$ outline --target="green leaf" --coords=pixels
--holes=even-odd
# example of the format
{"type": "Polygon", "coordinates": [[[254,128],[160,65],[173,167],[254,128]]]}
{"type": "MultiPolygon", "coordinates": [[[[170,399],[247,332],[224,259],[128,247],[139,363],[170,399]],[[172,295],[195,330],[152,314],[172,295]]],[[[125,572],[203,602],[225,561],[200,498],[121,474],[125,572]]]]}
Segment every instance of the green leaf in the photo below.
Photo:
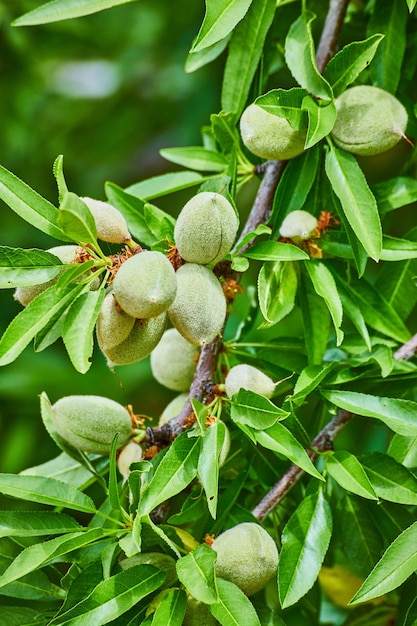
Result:
{"type": "Polygon", "coordinates": [[[74,519],[66,514],[47,511],[2,511],[0,515],[0,537],[31,537],[47,535],[60,534],[81,530],[80,524],[74,519]]]}
{"type": "Polygon", "coordinates": [[[259,306],[265,321],[260,327],[263,328],[269,327],[279,322],[291,312],[294,307],[298,284],[298,275],[294,263],[278,261],[274,263],[264,263],[259,273],[257,285],[259,306]]]}
{"type": "Polygon", "coordinates": [[[177,560],[176,568],[178,577],[180,581],[189,591],[191,595],[199,601],[208,604],[216,603],[218,599],[214,570],[217,554],[212,548],[203,543],[187,555],[177,560]]]}
{"type": "Polygon", "coordinates": [[[406,239],[402,239],[385,235],[383,236],[383,247],[380,259],[384,261],[399,261],[417,258],[417,242],[410,241],[406,239]]]}
{"type": "Polygon", "coordinates": [[[350,604],[367,601],[373,599],[390,592],[400,586],[417,568],[417,554],[415,547],[417,540],[417,521],[398,536],[387,549],[382,556],[380,560],[364,582],[361,587],[352,599],[350,604]]]}
{"type": "Polygon", "coordinates": [[[252,0],[206,0],[206,13],[201,27],[191,49],[191,53],[201,50],[218,42],[231,33],[247,12],[251,4],[252,0]]]}
{"type": "MultiPolygon", "coordinates": [[[[84,467],[77,461],[65,453],[61,453],[56,457],[44,463],[22,470],[21,475],[30,475],[52,477],[64,482],[69,483],[82,490],[92,479],[91,472],[84,467]]],[[[41,394],[41,403],[46,402],[45,394],[41,394]]]]}
{"type": "Polygon", "coordinates": [[[373,452],[362,456],[360,460],[365,470],[377,496],[390,502],[413,505],[417,504],[417,479],[409,470],[389,456],[378,452],[373,452]]]}
{"type": "Polygon", "coordinates": [[[320,480],[324,480],[322,476],[315,467],[311,461],[305,449],[288,429],[282,423],[278,423],[263,431],[254,431],[255,441],[264,447],[279,453],[292,461],[296,465],[314,477],[320,480]]]}
{"type": "Polygon", "coordinates": [[[271,228],[263,224],[259,224],[254,230],[248,233],[236,244],[235,248],[237,252],[243,247],[254,239],[258,236],[264,234],[271,235],[271,228]]]}
{"type": "Polygon", "coordinates": [[[331,320],[329,311],[326,303],[324,299],[316,293],[310,279],[307,279],[306,272],[301,272],[301,278],[299,290],[299,299],[303,321],[305,337],[305,343],[308,355],[309,365],[322,364],[322,360],[326,349],[331,326],[331,320]]]}
{"type": "Polygon", "coordinates": [[[0,246],[0,288],[8,288],[26,286],[38,284],[46,282],[56,277],[62,269],[62,262],[54,255],[46,251],[35,249],[30,249],[14,248],[6,246],[0,246]]]}
{"type": "Polygon", "coordinates": [[[346,45],[331,58],[323,73],[324,78],[331,84],[335,98],[339,97],[351,83],[353,83],[362,71],[367,68],[374,57],[380,43],[384,36],[380,34],[376,34],[362,41],[353,41],[346,45]]]}
{"type": "Polygon", "coordinates": [[[201,147],[181,147],[177,148],[171,148],[161,149],[159,152],[162,157],[169,161],[194,170],[210,171],[215,172],[221,172],[225,170],[227,166],[227,163],[225,159],[220,153],[201,147]]]}
{"type": "Polygon", "coordinates": [[[304,11],[302,15],[292,24],[288,32],[285,44],[285,59],[291,73],[297,82],[310,93],[318,98],[325,100],[332,100],[333,96],[332,89],[330,85],[327,81],[319,72],[316,65],[314,44],[311,29],[311,23],[315,20],[315,15],[309,11],[304,11]]]}
{"type": "Polygon", "coordinates": [[[4,622],[4,626],[45,626],[46,621],[41,621],[42,616],[40,615],[38,611],[30,608],[19,606],[2,606],[2,619],[4,622]]]}
{"type": "Polygon", "coordinates": [[[219,461],[221,455],[226,435],[226,427],[223,422],[216,420],[206,431],[202,444],[200,455],[198,461],[198,476],[206,495],[208,507],[211,515],[215,520],[216,516],[218,493],[219,461]]]}
{"type": "Polygon", "coordinates": [[[369,395],[369,394],[347,391],[322,391],[322,395],[329,401],[338,407],[356,414],[366,417],[375,418],[382,421],[393,431],[406,436],[417,436],[417,423],[415,418],[417,411],[417,403],[409,400],[396,398],[369,395]]]}
{"type": "Polygon", "coordinates": [[[230,40],[230,36],[228,36],[214,44],[196,52],[189,51],[185,64],[185,73],[192,73],[216,59],[224,51],[230,40]]]}
{"type": "Polygon", "coordinates": [[[305,145],[306,150],[312,147],[320,141],[330,133],[334,125],[336,118],[336,108],[334,102],[330,102],[325,106],[320,106],[320,104],[310,96],[305,96],[302,107],[308,114],[309,119],[307,135],[305,145]]]}
{"type": "Polygon", "coordinates": [[[64,289],[60,289],[55,285],[53,285],[41,293],[23,310],[14,318],[4,333],[0,341],[0,365],[5,365],[14,361],[26,347],[39,331],[43,329],[54,316],[63,312],[75,298],[84,288],[82,285],[73,285],[64,289]]]}
{"type": "Polygon", "coordinates": [[[356,235],[349,222],[339,199],[334,192],[333,189],[330,189],[330,206],[334,208],[337,216],[340,221],[345,232],[348,240],[359,277],[362,277],[365,271],[368,260],[368,254],[356,235]]]}
{"type": "Polygon", "coordinates": [[[256,243],[249,249],[243,253],[244,256],[250,258],[265,261],[286,261],[309,260],[309,255],[296,246],[289,243],[285,243],[274,241],[265,241],[256,243]]]}
{"type": "Polygon", "coordinates": [[[379,259],[382,247],[382,231],[376,201],[368,186],[363,173],[353,155],[343,150],[338,149],[332,145],[326,156],[325,169],[334,191],[341,203],[345,215],[350,225],[369,256],[375,260],[379,259]]]}
{"type": "Polygon", "coordinates": [[[23,219],[39,230],[59,240],[68,241],[72,241],[63,232],[57,224],[58,210],[50,203],[13,174],[4,168],[0,166],[0,199],[4,201],[9,207],[23,219]]]}
{"type": "MultiPolygon", "coordinates": [[[[412,12],[417,2],[417,0],[405,0],[407,1],[407,5],[410,13],[412,12]]],[[[408,624],[406,625],[408,626],[408,624]]]]}
{"type": "Polygon", "coordinates": [[[241,388],[238,393],[233,395],[231,406],[231,418],[235,423],[249,426],[257,430],[263,430],[272,426],[279,420],[287,417],[289,413],[273,404],[270,400],[263,396],[248,390],[241,388]]]}
{"type": "Polygon", "coordinates": [[[95,222],[93,215],[83,201],[75,194],[68,191],[65,195],[61,204],[57,220],[58,225],[62,228],[63,232],[77,242],[86,244],[88,243],[97,246],[97,234],[95,222]]]}
{"type": "Polygon", "coordinates": [[[157,176],[141,181],[130,186],[125,189],[127,193],[143,200],[148,200],[173,193],[173,192],[199,185],[206,180],[202,175],[192,171],[181,171],[157,176]]]}
{"type": "Polygon", "coordinates": [[[337,288],[340,300],[341,301],[344,313],[349,317],[351,321],[357,329],[366,346],[369,351],[372,349],[371,340],[360,305],[350,295],[343,285],[341,281],[337,281],[337,288]]]}
{"type": "Polygon", "coordinates": [[[188,437],[188,433],[185,432],[177,437],[173,442],[157,467],[151,480],[145,487],[139,504],[138,511],[138,515],[146,515],[152,511],[158,505],[172,497],[187,487],[197,474],[197,467],[200,443],[200,437],[188,437]]]}
{"type": "Polygon", "coordinates": [[[164,240],[172,242],[174,241],[174,235],[175,219],[169,214],[152,204],[146,203],[144,207],[144,214],[146,222],[150,230],[155,237],[157,241],[164,240]]]}
{"type": "Polygon", "coordinates": [[[53,478],[26,475],[0,474],[0,493],[24,500],[56,506],[66,507],[75,510],[91,513],[96,511],[94,504],[91,498],[87,496],[73,486],[53,478]]]}
{"type": "Polygon", "coordinates": [[[384,215],[389,212],[417,201],[417,180],[410,177],[397,177],[374,184],[371,188],[377,201],[380,214],[384,215]]]}
{"type": "Polygon", "coordinates": [[[81,295],[73,302],[68,311],[65,318],[62,335],[64,343],[74,368],[79,372],[83,374],[87,372],[90,367],[94,341],[93,334],[95,326],[105,294],[105,289],[100,289],[96,291],[89,291],[81,295]]]}
{"type": "Polygon", "coordinates": [[[370,67],[370,72],[373,84],[393,94],[397,91],[398,86],[401,75],[402,65],[406,47],[407,9],[403,0],[393,0],[387,4],[384,0],[376,0],[369,22],[367,34],[382,33],[384,38],[377,50],[373,61],[370,67]]]}
{"type": "Polygon", "coordinates": [[[261,626],[259,619],[252,604],[245,594],[235,585],[228,581],[218,578],[217,583],[218,593],[219,599],[218,603],[209,605],[210,611],[215,618],[224,626],[257,626],[261,626]]]}
{"type": "Polygon", "coordinates": [[[330,507],[321,491],[305,497],[289,519],[282,533],[282,546],[278,568],[278,584],[280,601],[283,609],[294,604],[310,590],[316,580],[328,548],[332,531],[332,517],[330,507]]]}
{"type": "Polygon", "coordinates": [[[157,589],[163,582],[165,578],[165,573],[150,565],[138,565],[129,568],[99,583],[88,596],[64,613],[55,618],[50,622],[50,626],[85,626],[90,625],[101,626],[118,618],[132,608],[142,599],[157,589]]]}
{"type": "Polygon", "coordinates": [[[305,265],[314,288],[317,294],[325,300],[327,306],[333,322],[336,333],[337,345],[341,344],[343,340],[344,334],[340,328],[343,316],[343,308],[333,276],[327,267],[324,263],[316,260],[313,260],[305,265]]]}
{"type": "Polygon", "coordinates": [[[29,12],[12,22],[14,26],[27,26],[36,25],[54,22],[62,20],[71,19],[95,13],[106,9],[133,1],[134,0],[51,0],[51,1],[29,12]]]}
{"type": "Polygon", "coordinates": [[[80,532],[69,533],[41,543],[35,544],[24,549],[14,560],[4,573],[0,577],[0,587],[3,587],[11,582],[18,580],[27,574],[48,564],[57,558],[62,557],[75,550],[81,548],[90,544],[103,536],[103,529],[96,528],[80,532]]]}
{"type": "Polygon", "coordinates": [[[255,104],[269,113],[286,119],[294,130],[300,130],[307,128],[307,117],[305,113],[302,109],[302,104],[307,93],[305,89],[297,88],[293,88],[288,90],[282,89],[274,89],[255,99],[255,104]]]}
{"type": "Polygon", "coordinates": [[[253,79],[261,57],[264,41],[273,20],[276,7],[276,0],[252,0],[251,5],[245,16],[233,32],[229,46],[229,51],[224,73],[221,97],[221,106],[224,111],[235,113],[238,117],[245,106],[253,79]]]}
{"type": "Polygon", "coordinates": [[[152,620],[152,626],[181,626],[184,618],[187,598],[184,589],[170,589],[158,605],[152,620]]]}
{"type": "Polygon", "coordinates": [[[339,484],[344,489],[362,497],[374,500],[378,499],[368,478],[366,473],[361,464],[355,456],[346,451],[336,451],[326,459],[326,467],[328,472],[339,484]]]}
{"type": "MultiPolygon", "coordinates": [[[[1,595],[15,598],[19,598],[25,601],[36,600],[50,601],[58,599],[61,600],[64,594],[62,589],[51,582],[48,578],[41,570],[37,572],[33,572],[24,576],[17,581],[15,581],[1,588],[1,595]]],[[[3,573],[13,560],[11,557],[0,556],[0,570],[3,573]]],[[[2,621],[3,619],[3,610],[2,612],[2,621]]]]}
{"type": "Polygon", "coordinates": [[[408,468],[417,468],[417,438],[414,436],[407,436],[395,434],[392,439],[386,453],[403,465],[408,468]]]}
{"type": "Polygon", "coordinates": [[[298,378],[293,391],[293,395],[289,397],[289,399],[293,405],[302,405],[305,399],[311,392],[315,390],[318,386],[334,368],[335,364],[333,363],[329,363],[324,365],[310,365],[303,369],[298,378]]]}
{"type": "Polygon", "coordinates": [[[152,233],[146,221],[144,213],[145,201],[126,192],[114,183],[108,182],[105,185],[106,195],[109,203],[119,210],[125,218],[128,225],[129,232],[143,244],[150,247],[156,242],[156,238],[152,233]]]}

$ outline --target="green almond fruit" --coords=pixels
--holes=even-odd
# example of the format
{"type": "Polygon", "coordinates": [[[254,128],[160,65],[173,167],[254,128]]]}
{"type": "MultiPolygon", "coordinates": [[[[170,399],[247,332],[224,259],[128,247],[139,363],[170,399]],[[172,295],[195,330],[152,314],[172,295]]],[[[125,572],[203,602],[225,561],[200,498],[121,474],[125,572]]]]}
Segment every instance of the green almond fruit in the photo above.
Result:
{"type": "Polygon", "coordinates": [[[171,401],[165,408],[162,413],[160,417],[158,425],[162,426],[178,415],[181,411],[184,406],[189,393],[183,392],[174,397],[171,401]]]}
{"type": "Polygon", "coordinates": [[[156,317],[140,320],[136,320],[131,331],[125,340],[116,346],[105,350],[101,345],[100,347],[107,358],[108,367],[112,368],[116,366],[132,364],[145,358],[149,355],[159,342],[166,327],[167,317],[165,313],[156,317]]]}
{"type": "Polygon", "coordinates": [[[166,576],[166,580],[162,586],[162,589],[173,586],[178,580],[176,572],[176,562],[174,558],[166,554],[155,552],[149,552],[147,553],[140,553],[131,557],[129,557],[120,561],[120,567],[124,570],[128,569],[133,566],[146,564],[151,565],[165,572],[166,576]]]}
{"type": "Polygon", "coordinates": [[[143,319],[154,317],[159,315],[168,309],[175,297],[177,286],[175,271],[169,261],[161,252],[153,251],[145,251],[132,256],[123,263],[118,270],[112,284],[117,301],[123,310],[132,317],[143,319]]]}
{"type": "Polygon", "coordinates": [[[106,242],[115,243],[125,243],[131,240],[131,238],[125,218],[117,209],[108,203],[88,197],[82,197],[81,200],[86,204],[93,216],[96,227],[98,239],[106,242]]]}
{"type": "Polygon", "coordinates": [[[117,466],[119,471],[125,480],[129,477],[131,464],[138,462],[142,459],[142,449],[140,445],[133,441],[129,441],[121,450],[117,458],[117,466]]]}
{"type": "Polygon", "coordinates": [[[214,265],[222,259],[230,250],[236,237],[238,226],[238,220],[235,210],[229,201],[221,194],[210,192],[200,192],[187,202],[181,211],[175,224],[174,238],[180,256],[188,262],[206,265],[214,265]]]}
{"type": "Polygon", "coordinates": [[[202,345],[212,342],[215,338],[222,331],[226,316],[226,300],[221,286],[217,278],[211,270],[201,264],[186,263],[176,271],[177,283],[177,293],[175,299],[167,312],[172,323],[181,335],[189,342],[198,345],[202,345]]]}
{"type": "Polygon", "coordinates": [[[211,613],[208,605],[201,602],[190,596],[187,599],[186,610],[183,622],[183,626],[215,626],[220,624],[211,613]]]}
{"type": "Polygon", "coordinates": [[[124,341],[131,332],[136,319],[126,313],[118,306],[113,293],[108,293],[105,297],[100,310],[96,325],[96,330],[99,344],[101,348],[107,350],[115,347],[124,341]]]}
{"type": "Polygon", "coordinates": [[[160,384],[174,391],[184,391],[188,390],[193,379],[196,368],[198,351],[197,347],[186,340],[175,328],[171,328],[164,333],[160,341],[151,354],[150,359],[150,363],[153,376],[160,384]]]}
{"type": "Polygon", "coordinates": [[[231,397],[241,389],[245,389],[269,398],[273,395],[275,388],[275,384],[271,378],[255,367],[247,364],[239,364],[231,368],[228,373],[225,380],[225,387],[227,396],[231,397]]]}
{"type": "Polygon", "coordinates": [[[246,595],[250,596],[263,589],[271,578],[276,575],[278,564],[278,551],[275,542],[266,530],[257,523],[246,522],[237,525],[225,531],[214,540],[212,547],[217,553],[215,568],[216,575],[237,585],[246,595]]]}
{"type": "Polygon", "coordinates": [[[119,432],[118,447],[124,446],[132,436],[132,424],[129,412],[120,404],[108,398],[94,395],[74,395],[61,398],[51,408],[52,423],[59,435],[74,447],[88,453],[105,455],[109,453],[115,434],[119,432]]]}
{"type": "Polygon", "coordinates": [[[264,159],[285,160],[291,159],[303,153],[307,133],[307,129],[299,130],[295,130],[285,118],[276,116],[266,111],[255,104],[251,104],[243,113],[240,122],[240,130],[243,143],[248,149],[252,153],[264,159]]]}
{"type": "Polygon", "coordinates": [[[281,236],[287,238],[292,239],[295,243],[299,243],[311,237],[317,227],[318,223],[317,219],[311,214],[303,210],[296,210],[291,212],[284,218],[279,231],[281,236]]]}
{"type": "Polygon", "coordinates": [[[331,133],[333,139],[337,146],[353,154],[369,156],[384,152],[395,146],[404,135],[408,120],[407,111],[398,99],[388,92],[377,87],[362,85],[347,89],[340,97],[335,100],[337,115],[335,123],[331,133]]]}

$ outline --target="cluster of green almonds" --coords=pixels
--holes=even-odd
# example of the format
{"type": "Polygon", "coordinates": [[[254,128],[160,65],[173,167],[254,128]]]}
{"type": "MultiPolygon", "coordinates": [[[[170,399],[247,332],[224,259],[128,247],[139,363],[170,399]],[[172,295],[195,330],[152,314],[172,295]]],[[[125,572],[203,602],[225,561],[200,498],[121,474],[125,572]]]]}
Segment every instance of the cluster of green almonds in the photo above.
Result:
{"type": "MultiPolygon", "coordinates": [[[[389,92],[373,86],[360,85],[348,89],[335,100],[337,115],[331,134],[336,145],[353,154],[371,156],[384,152],[397,144],[404,135],[408,120],[407,111],[398,99],[389,92]]],[[[243,143],[253,154],[265,159],[285,160],[294,158],[303,152],[307,133],[307,129],[295,130],[285,118],[274,115],[252,103],[243,113],[240,122],[240,130],[243,143]]]]}

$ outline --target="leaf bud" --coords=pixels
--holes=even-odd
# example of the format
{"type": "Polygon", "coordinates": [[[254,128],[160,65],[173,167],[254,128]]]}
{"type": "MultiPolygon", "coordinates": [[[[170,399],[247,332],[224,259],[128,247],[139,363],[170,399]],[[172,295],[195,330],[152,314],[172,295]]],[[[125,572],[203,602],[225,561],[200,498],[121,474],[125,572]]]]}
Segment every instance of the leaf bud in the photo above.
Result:
{"type": "Polygon", "coordinates": [[[275,388],[275,384],[272,379],[255,367],[247,364],[240,364],[232,367],[227,374],[225,381],[225,388],[227,396],[231,397],[241,389],[245,389],[269,398],[273,395],[275,388]]]}
{"type": "Polygon", "coordinates": [[[74,447],[85,452],[104,455],[110,452],[112,442],[116,433],[119,433],[118,447],[125,445],[129,440],[132,434],[132,424],[129,412],[121,405],[113,400],[105,397],[90,395],[73,395],[60,398],[51,408],[52,422],[59,435],[74,447]]]}
{"type": "Polygon", "coordinates": [[[105,297],[100,310],[96,325],[96,330],[100,348],[107,350],[115,347],[124,341],[130,333],[136,320],[123,311],[118,305],[114,297],[113,293],[108,293],[105,297]]]}
{"type": "Polygon", "coordinates": [[[206,265],[214,265],[222,259],[230,250],[235,239],[238,227],[238,219],[234,209],[230,202],[221,194],[209,192],[202,192],[197,194],[186,203],[179,215],[175,225],[174,238],[180,256],[188,262],[206,265]]]}
{"type": "Polygon", "coordinates": [[[370,156],[384,152],[396,145],[404,135],[408,120],[407,111],[400,101],[390,93],[377,87],[365,85],[360,85],[348,89],[335,100],[337,115],[331,134],[337,146],[353,154],[370,156]]]}
{"type": "Polygon", "coordinates": [[[140,445],[133,441],[129,441],[121,450],[117,459],[117,464],[119,472],[123,477],[126,481],[130,473],[130,467],[132,463],[139,462],[142,458],[142,449],[140,445]]]}
{"type": "Polygon", "coordinates": [[[281,236],[287,238],[291,239],[296,243],[300,243],[305,240],[310,238],[313,234],[318,224],[317,219],[311,214],[303,210],[294,210],[285,217],[282,223],[279,231],[281,236]]]}
{"type": "Polygon", "coordinates": [[[112,368],[116,366],[132,364],[145,358],[149,355],[158,343],[161,338],[166,326],[167,317],[165,313],[156,317],[140,320],[136,320],[131,331],[125,340],[116,346],[106,349],[101,346],[99,340],[99,345],[107,359],[108,366],[112,368]]]}
{"type": "Polygon", "coordinates": [[[268,112],[256,104],[252,104],[244,110],[240,122],[240,128],[242,140],[245,146],[255,155],[265,159],[284,160],[291,159],[303,153],[307,132],[305,129],[301,130],[294,130],[286,118],[275,116],[268,112]]]}
{"type": "Polygon", "coordinates": [[[151,354],[150,363],[153,376],[160,384],[172,390],[179,391],[187,391],[193,379],[196,368],[196,359],[198,351],[197,347],[186,340],[175,328],[171,328],[164,333],[160,341],[151,354]]]}
{"type": "Polygon", "coordinates": [[[216,538],[211,546],[217,553],[217,560],[215,566],[216,575],[237,585],[246,595],[250,596],[261,590],[276,573],[278,565],[278,551],[275,542],[266,530],[257,523],[247,522],[237,525],[225,531],[216,538]]]}
{"type": "Polygon", "coordinates": [[[106,242],[122,244],[131,240],[131,236],[125,219],[118,209],[106,202],[93,199],[89,197],[82,197],[81,200],[85,203],[92,214],[95,222],[98,239],[106,242]]]}
{"type": "Polygon", "coordinates": [[[113,281],[113,290],[119,304],[124,311],[133,317],[143,319],[154,317],[159,315],[168,309],[175,297],[177,286],[175,271],[169,261],[160,251],[145,251],[128,258],[119,268],[113,281]]]}
{"type": "Polygon", "coordinates": [[[180,334],[189,342],[198,345],[202,345],[212,342],[218,334],[222,331],[226,316],[226,300],[221,286],[217,278],[211,270],[201,264],[187,263],[177,270],[177,294],[168,311],[169,318],[180,334]]]}

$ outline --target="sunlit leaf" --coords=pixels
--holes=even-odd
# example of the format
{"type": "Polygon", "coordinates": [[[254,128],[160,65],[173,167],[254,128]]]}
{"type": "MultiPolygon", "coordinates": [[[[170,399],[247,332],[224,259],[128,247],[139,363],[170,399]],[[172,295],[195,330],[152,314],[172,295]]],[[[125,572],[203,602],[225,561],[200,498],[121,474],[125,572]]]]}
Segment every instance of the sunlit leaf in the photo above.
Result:
{"type": "Polygon", "coordinates": [[[43,24],[63,20],[75,18],[98,12],[106,9],[133,1],[134,0],[53,0],[27,13],[13,22],[13,26],[23,26],[43,24]]]}
{"type": "Polygon", "coordinates": [[[189,591],[194,598],[201,602],[211,604],[218,601],[218,597],[214,571],[214,567],[217,556],[216,552],[211,548],[203,543],[187,555],[179,559],[176,566],[179,580],[189,591]]]}
{"type": "Polygon", "coordinates": [[[252,0],[206,0],[206,11],[203,23],[190,51],[196,52],[214,44],[221,40],[233,31],[233,30],[246,13],[251,4],[252,0]]]}

